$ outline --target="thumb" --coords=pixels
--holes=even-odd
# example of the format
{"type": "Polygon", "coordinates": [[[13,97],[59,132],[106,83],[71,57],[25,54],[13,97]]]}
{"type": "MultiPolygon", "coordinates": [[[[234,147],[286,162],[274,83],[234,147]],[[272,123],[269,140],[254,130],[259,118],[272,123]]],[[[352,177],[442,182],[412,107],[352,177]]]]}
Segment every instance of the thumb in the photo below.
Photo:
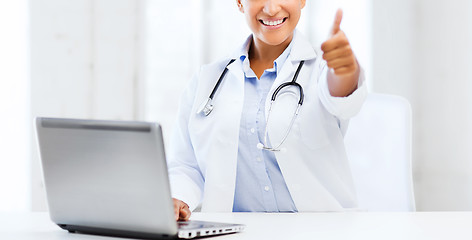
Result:
{"type": "Polygon", "coordinates": [[[340,25],[342,20],[343,14],[343,13],[342,9],[338,9],[336,13],[335,19],[331,30],[331,36],[335,35],[336,33],[340,31],[340,25]]]}

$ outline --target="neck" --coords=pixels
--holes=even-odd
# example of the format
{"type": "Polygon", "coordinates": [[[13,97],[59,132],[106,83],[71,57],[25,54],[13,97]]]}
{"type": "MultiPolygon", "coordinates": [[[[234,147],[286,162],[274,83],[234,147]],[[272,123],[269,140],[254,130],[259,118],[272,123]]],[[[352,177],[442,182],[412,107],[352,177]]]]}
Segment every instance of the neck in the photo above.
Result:
{"type": "Polygon", "coordinates": [[[249,51],[249,57],[251,68],[254,71],[258,78],[260,78],[265,69],[273,68],[273,63],[284,51],[288,46],[292,40],[293,36],[292,35],[279,45],[270,45],[265,43],[254,37],[253,38],[249,51]]]}
{"type": "Polygon", "coordinates": [[[281,55],[288,46],[293,38],[293,34],[292,36],[286,39],[285,41],[278,45],[270,45],[266,43],[265,43],[258,39],[253,37],[253,38],[250,49],[249,50],[249,58],[251,62],[257,61],[258,62],[270,64],[272,65],[275,60],[281,55]]]}

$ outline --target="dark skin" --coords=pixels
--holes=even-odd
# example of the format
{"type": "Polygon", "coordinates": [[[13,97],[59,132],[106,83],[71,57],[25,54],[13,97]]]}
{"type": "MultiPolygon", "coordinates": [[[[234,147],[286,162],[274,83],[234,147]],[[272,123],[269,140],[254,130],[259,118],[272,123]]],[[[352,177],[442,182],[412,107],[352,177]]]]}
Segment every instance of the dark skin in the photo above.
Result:
{"type": "Polygon", "coordinates": [[[179,221],[186,221],[190,218],[191,212],[188,205],[184,202],[180,200],[173,198],[173,202],[174,208],[175,219],[179,221]]]}
{"type": "Polygon", "coordinates": [[[253,39],[251,46],[249,50],[249,56],[250,66],[256,75],[259,80],[266,69],[272,68],[275,60],[281,55],[291,42],[293,35],[281,44],[276,46],[266,44],[258,39],[253,39]]]}

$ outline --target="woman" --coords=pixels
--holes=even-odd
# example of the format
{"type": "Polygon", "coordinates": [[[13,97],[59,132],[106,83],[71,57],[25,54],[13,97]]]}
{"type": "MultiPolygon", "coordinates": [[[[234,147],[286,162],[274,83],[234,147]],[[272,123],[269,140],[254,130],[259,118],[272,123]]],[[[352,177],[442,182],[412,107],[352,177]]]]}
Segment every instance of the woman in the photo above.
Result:
{"type": "Polygon", "coordinates": [[[356,196],[344,147],[343,136],[347,126],[347,120],[358,112],[366,96],[366,90],[361,70],[344,33],[340,28],[342,10],[337,11],[330,38],[320,46],[324,54],[319,57],[306,39],[295,30],[306,0],[237,0],[238,9],[244,14],[252,33],[242,47],[232,57],[204,66],[194,77],[182,98],[176,126],[169,153],[169,175],[177,220],[187,220],[192,212],[200,203],[203,211],[253,211],[276,212],[317,211],[339,211],[357,206],[356,196]],[[271,100],[277,87],[288,82],[297,82],[280,89],[271,108],[271,100]],[[216,82],[221,76],[222,82],[215,87],[216,82]]]}

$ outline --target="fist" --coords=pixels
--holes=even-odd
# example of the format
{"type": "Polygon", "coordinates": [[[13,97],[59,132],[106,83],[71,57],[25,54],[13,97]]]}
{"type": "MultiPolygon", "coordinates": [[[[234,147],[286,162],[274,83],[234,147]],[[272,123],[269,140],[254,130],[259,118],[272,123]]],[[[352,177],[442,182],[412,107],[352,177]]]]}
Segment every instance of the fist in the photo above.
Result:
{"type": "Polygon", "coordinates": [[[341,9],[339,9],[336,14],[335,20],[331,30],[330,38],[322,44],[321,48],[324,53],[323,55],[323,59],[326,60],[328,67],[334,70],[335,75],[342,75],[355,73],[358,67],[358,65],[355,56],[352,51],[350,44],[344,32],[340,28],[341,20],[342,22],[343,13],[341,9]]]}
{"type": "Polygon", "coordinates": [[[175,219],[178,221],[186,221],[190,218],[191,212],[188,205],[184,202],[180,200],[173,198],[174,211],[175,215],[175,219]]]}
{"type": "Polygon", "coordinates": [[[330,36],[321,46],[323,53],[323,59],[326,61],[330,71],[328,75],[328,85],[333,96],[346,96],[352,93],[357,87],[357,83],[359,75],[359,66],[350,44],[344,32],[339,28],[342,20],[343,14],[342,10],[338,8],[330,34],[330,36]]]}

